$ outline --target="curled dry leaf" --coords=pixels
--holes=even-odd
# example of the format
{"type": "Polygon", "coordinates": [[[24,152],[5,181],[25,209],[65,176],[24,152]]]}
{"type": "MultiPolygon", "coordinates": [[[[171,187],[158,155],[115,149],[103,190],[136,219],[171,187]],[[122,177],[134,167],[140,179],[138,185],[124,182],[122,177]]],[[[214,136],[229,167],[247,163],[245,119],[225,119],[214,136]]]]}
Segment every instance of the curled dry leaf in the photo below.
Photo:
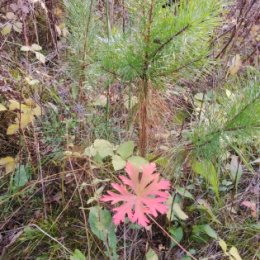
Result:
{"type": "Polygon", "coordinates": [[[247,201],[243,201],[241,204],[241,205],[246,207],[250,209],[251,211],[252,216],[256,218],[257,216],[257,210],[256,203],[254,202],[247,201]]]}

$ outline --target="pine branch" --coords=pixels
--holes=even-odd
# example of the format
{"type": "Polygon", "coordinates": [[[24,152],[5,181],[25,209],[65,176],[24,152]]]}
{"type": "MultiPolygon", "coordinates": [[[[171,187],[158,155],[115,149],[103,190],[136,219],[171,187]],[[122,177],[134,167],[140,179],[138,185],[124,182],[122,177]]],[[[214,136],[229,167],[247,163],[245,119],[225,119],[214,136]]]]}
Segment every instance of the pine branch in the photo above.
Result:
{"type": "Polygon", "coordinates": [[[174,38],[178,36],[188,29],[191,26],[188,24],[179,31],[172,36],[163,43],[150,55],[149,60],[153,61],[156,55],[161,51],[173,40],[174,40],[174,38]]]}

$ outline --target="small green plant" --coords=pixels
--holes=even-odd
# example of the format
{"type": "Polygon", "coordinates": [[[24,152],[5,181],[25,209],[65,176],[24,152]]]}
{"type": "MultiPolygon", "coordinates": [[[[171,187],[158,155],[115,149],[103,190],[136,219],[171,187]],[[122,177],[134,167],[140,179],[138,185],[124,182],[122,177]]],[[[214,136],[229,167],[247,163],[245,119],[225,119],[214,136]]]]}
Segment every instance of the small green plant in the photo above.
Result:
{"type": "Polygon", "coordinates": [[[175,81],[184,75],[188,78],[198,73],[197,69],[208,66],[209,62],[208,56],[210,51],[210,39],[215,27],[220,23],[219,15],[222,9],[222,1],[212,0],[202,0],[199,5],[195,0],[181,0],[167,8],[162,8],[165,2],[164,0],[153,0],[145,1],[141,0],[129,1],[125,3],[126,11],[129,16],[128,26],[122,30],[120,26],[115,23],[113,28],[110,28],[108,9],[106,19],[95,24],[93,20],[97,19],[93,10],[97,1],[91,0],[80,1],[74,0],[69,4],[65,0],[68,10],[72,15],[69,20],[72,29],[78,25],[71,36],[71,46],[75,53],[81,54],[80,63],[86,60],[84,73],[86,81],[90,81],[94,75],[99,77],[105,75],[111,81],[116,79],[129,84],[134,82],[139,92],[139,121],[140,125],[139,136],[139,147],[141,156],[145,157],[147,146],[147,124],[148,118],[147,109],[151,88],[158,88],[170,80],[175,81]]]}
{"type": "Polygon", "coordinates": [[[117,250],[117,240],[115,232],[115,227],[112,221],[112,218],[110,212],[97,206],[90,208],[89,219],[88,219],[92,232],[101,240],[102,240],[105,246],[106,250],[106,254],[109,258],[111,260],[116,260],[118,259],[117,250]]]}

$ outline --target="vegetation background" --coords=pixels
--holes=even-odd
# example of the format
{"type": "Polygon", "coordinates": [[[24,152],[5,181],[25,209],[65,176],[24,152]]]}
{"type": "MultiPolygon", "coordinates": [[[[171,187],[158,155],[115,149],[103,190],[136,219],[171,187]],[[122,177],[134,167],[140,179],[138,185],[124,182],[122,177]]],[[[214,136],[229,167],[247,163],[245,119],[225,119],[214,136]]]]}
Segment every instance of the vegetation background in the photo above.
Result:
{"type": "Polygon", "coordinates": [[[0,260],[29,259],[46,260],[66,259],[75,260],[92,259],[203,260],[253,260],[260,259],[259,195],[260,191],[259,173],[260,83],[260,0],[181,0],[177,1],[153,0],[0,0],[0,239],[0,260]],[[110,206],[99,200],[123,172],[127,160],[137,167],[148,162],[155,162],[162,176],[171,181],[171,195],[168,203],[170,212],[153,220],[148,230],[127,222],[116,227],[111,220],[110,206]]]}

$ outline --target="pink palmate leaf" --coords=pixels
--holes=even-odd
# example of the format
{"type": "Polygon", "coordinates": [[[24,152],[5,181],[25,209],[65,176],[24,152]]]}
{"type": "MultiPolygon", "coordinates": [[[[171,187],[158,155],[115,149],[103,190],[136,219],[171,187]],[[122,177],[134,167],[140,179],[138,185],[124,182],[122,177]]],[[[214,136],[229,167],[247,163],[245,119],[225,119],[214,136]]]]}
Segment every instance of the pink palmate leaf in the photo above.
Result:
{"type": "Polygon", "coordinates": [[[119,176],[123,184],[112,183],[112,187],[118,192],[108,191],[108,195],[105,195],[100,199],[105,202],[111,202],[112,205],[119,203],[119,205],[113,209],[114,213],[113,220],[117,226],[120,222],[124,222],[127,216],[132,223],[136,222],[140,225],[146,227],[149,222],[148,215],[157,217],[158,213],[164,214],[167,213],[168,208],[165,204],[169,195],[168,191],[170,186],[170,182],[160,178],[160,173],[154,173],[156,169],[156,164],[151,163],[142,167],[142,173],[140,174],[138,169],[134,168],[132,164],[128,162],[125,169],[129,177],[119,176]]]}

